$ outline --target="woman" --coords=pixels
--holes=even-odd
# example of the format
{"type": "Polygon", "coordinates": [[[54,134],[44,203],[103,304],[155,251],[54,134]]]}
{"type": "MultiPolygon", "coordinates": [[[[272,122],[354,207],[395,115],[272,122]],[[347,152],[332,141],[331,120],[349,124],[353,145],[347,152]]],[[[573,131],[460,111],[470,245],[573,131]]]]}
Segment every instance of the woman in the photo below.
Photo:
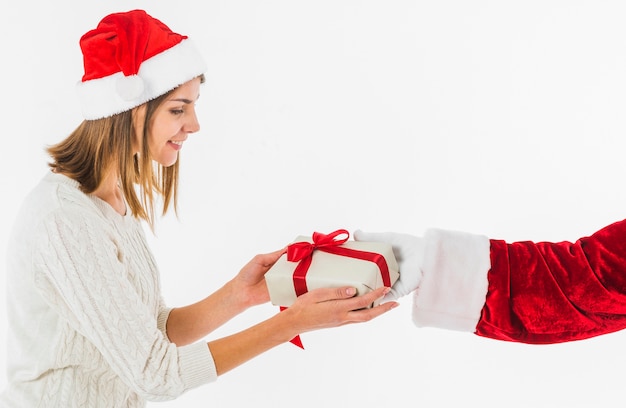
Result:
{"type": "Polygon", "coordinates": [[[107,16],[81,39],[85,73],[78,87],[85,119],[71,135],[49,149],[51,170],[26,199],[15,223],[8,256],[9,383],[1,398],[4,407],[144,407],[147,400],[169,400],[192,388],[205,384],[252,358],[307,331],[371,320],[396,306],[395,301],[372,308],[363,308],[387,293],[385,287],[357,298],[354,288],[319,289],[303,295],[290,308],[246,330],[208,343],[199,340],[243,310],[270,300],[263,276],[285,250],[255,256],[233,279],[207,298],[185,307],[169,309],[161,299],[158,270],[146,242],[140,222],[154,223],[155,205],[160,199],[163,213],[177,204],[178,154],[188,136],[199,130],[195,107],[206,66],[191,41],[139,9],[107,16]]]}

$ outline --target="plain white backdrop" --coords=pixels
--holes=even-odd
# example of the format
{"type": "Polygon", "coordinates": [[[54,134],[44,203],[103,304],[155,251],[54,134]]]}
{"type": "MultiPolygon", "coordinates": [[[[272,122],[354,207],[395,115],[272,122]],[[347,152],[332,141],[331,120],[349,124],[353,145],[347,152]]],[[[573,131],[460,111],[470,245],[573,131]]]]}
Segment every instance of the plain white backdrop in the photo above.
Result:
{"type": "MultiPolygon", "coordinates": [[[[182,180],[179,218],[170,215],[160,221],[150,241],[161,268],[165,299],[174,306],[198,301],[232,277],[255,254],[281,248],[296,236],[338,229],[422,233],[426,227],[437,227],[473,232],[504,240],[575,240],[625,217],[626,8],[620,0],[438,1],[405,0],[231,1],[56,1],[5,2],[0,8],[2,107],[0,113],[3,143],[0,176],[3,209],[0,215],[0,247],[6,248],[9,227],[22,199],[46,171],[45,145],[62,140],[81,120],[74,87],[83,72],[78,38],[108,13],[142,7],[176,31],[192,36],[207,57],[209,69],[198,107],[202,130],[190,138],[181,153],[182,180]]],[[[410,318],[411,298],[406,297],[399,308],[373,322],[303,335],[306,351],[285,343],[204,387],[193,390],[176,400],[151,407],[339,407],[442,407],[474,405],[485,407],[624,407],[625,332],[559,345],[534,346],[486,340],[469,333],[414,328],[410,318]]],[[[269,304],[247,312],[208,337],[213,338],[245,328],[278,312],[269,304]]],[[[0,385],[6,384],[5,351],[0,352],[0,385]]],[[[6,319],[0,319],[0,348],[5,349],[6,319]]],[[[4,250],[0,256],[0,273],[4,276],[4,250]]]]}

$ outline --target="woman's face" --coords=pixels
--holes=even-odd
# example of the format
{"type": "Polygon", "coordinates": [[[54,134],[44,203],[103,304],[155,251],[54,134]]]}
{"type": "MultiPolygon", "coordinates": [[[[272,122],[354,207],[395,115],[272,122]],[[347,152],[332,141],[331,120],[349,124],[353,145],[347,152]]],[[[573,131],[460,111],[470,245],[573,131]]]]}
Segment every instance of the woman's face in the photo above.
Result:
{"type": "MultiPolygon", "coordinates": [[[[178,154],[189,134],[196,132],[200,129],[195,110],[195,103],[199,97],[200,79],[196,78],[176,88],[156,110],[152,118],[151,130],[148,136],[148,146],[151,158],[167,168],[172,165],[178,160],[178,154]]],[[[142,126],[145,113],[145,105],[137,111],[136,121],[138,138],[142,133],[142,126]]]]}

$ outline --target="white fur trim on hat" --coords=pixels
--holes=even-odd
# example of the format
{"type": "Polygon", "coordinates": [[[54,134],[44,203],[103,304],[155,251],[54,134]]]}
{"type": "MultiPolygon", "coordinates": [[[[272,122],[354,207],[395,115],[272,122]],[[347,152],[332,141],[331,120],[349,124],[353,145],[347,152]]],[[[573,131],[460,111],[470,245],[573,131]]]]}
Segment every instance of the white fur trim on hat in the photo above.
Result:
{"type": "Polygon", "coordinates": [[[206,72],[207,64],[190,39],[185,39],[176,45],[148,59],[141,64],[139,71],[136,75],[126,77],[120,72],[106,77],[77,83],[77,89],[83,115],[86,120],[93,120],[111,116],[131,109],[160,96],[194,78],[206,72]]]}

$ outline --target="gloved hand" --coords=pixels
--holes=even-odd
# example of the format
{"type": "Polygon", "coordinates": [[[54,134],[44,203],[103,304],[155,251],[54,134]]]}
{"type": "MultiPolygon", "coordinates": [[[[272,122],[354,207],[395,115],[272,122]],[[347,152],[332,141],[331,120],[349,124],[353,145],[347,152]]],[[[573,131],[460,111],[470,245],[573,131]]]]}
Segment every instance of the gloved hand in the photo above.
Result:
{"type": "Polygon", "coordinates": [[[421,280],[423,274],[421,268],[424,255],[424,247],[423,238],[407,234],[390,232],[380,233],[367,233],[360,230],[356,230],[353,235],[355,241],[360,241],[383,242],[391,245],[395,256],[399,266],[400,277],[393,285],[390,292],[383,298],[382,302],[396,300],[414,291],[418,286],[421,280]]]}

